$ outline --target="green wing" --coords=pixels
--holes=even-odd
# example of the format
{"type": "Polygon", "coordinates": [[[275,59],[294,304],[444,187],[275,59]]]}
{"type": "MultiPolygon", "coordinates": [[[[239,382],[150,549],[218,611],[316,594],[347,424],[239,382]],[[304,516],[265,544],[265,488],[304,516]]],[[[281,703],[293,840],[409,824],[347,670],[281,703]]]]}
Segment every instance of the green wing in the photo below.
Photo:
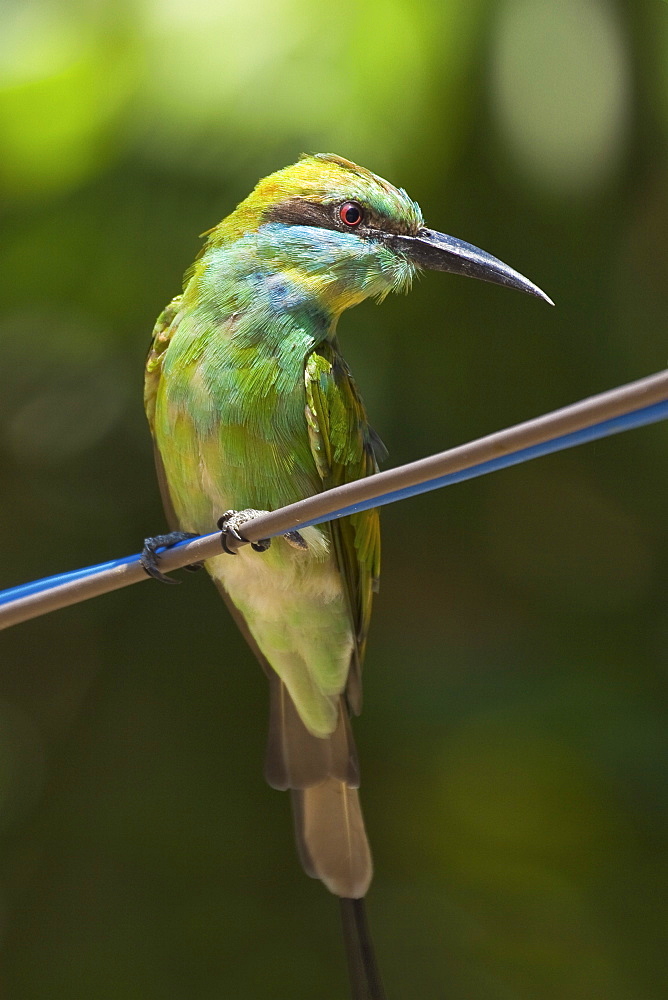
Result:
{"type": "Polygon", "coordinates": [[[159,316],[154,327],[145,368],[144,395],[144,405],[154,443],[154,456],[159,487],[167,520],[171,530],[176,530],[179,526],[170,496],[162,459],[155,438],[155,416],[156,400],[162,372],[162,364],[165,352],[177,327],[182,296],[176,296],[159,316]]]}
{"type": "MultiPolygon", "coordinates": [[[[305,372],[306,394],[306,415],[312,452],[325,490],[370,475],[378,470],[374,449],[377,440],[368,425],[365,410],[350,372],[335,345],[325,343],[318,346],[307,358],[305,372]]],[[[361,708],[361,666],[371,613],[372,596],[377,587],[380,568],[380,535],[378,511],[373,509],[332,521],[329,525],[335,555],[344,581],[356,638],[356,653],[351,664],[346,693],[351,710],[358,715],[361,708]]]]}
{"type": "Polygon", "coordinates": [[[171,340],[178,323],[182,296],[178,295],[174,298],[162,312],[156,321],[153,331],[145,368],[144,401],[145,409],[152,435],[154,433],[154,424],[156,399],[162,371],[162,365],[165,352],[171,340]]]}

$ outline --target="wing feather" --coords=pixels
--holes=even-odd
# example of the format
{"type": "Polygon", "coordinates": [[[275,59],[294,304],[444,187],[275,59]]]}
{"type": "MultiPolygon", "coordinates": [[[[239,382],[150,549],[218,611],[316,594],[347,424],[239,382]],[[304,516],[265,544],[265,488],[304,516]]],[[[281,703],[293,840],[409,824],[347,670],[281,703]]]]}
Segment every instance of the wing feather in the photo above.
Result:
{"type": "MultiPolygon", "coordinates": [[[[378,470],[375,454],[378,439],[367,423],[366,413],[353,378],[335,344],[326,342],[318,346],[308,357],[305,370],[306,398],[306,417],[312,453],[325,489],[362,478],[378,470]]],[[[373,593],[377,588],[380,566],[380,534],[378,513],[376,509],[361,512],[330,522],[332,542],[339,570],[343,578],[356,640],[356,647],[349,673],[346,694],[351,710],[358,715],[361,709],[361,666],[370,620],[373,593]]]]}
{"type": "Polygon", "coordinates": [[[176,296],[163,311],[158,318],[154,327],[145,368],[144,399],[145,409],[152,435],[155,439],[155,416],[156,400],[162,372],[162,364],[166,350],[178,325],[182,296],[176,296]]]}

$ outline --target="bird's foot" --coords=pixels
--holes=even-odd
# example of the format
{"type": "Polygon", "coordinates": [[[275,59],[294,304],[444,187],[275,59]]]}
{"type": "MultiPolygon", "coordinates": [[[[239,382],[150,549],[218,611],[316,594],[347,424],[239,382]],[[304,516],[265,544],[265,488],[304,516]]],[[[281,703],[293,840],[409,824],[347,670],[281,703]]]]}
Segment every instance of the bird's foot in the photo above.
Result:
{"type": "MultiPolygon", "coordinates": [[[[250,508],[242,510],[227,510],[218,520],[217,525],[221,532],[221,545],[228,554],[235,555],[239,545],[249,543],[239,532],[239,528],[248,521],[267,512],[250,508]]],[[[256,542],[250,542],[251,546],[255,551],[263,552],[270,548],[271,539],[263,539],[256,542]]]]}
{"type": "MultiPolygon", "coordinates": [[[[144,540],[144,545],[140,559],[141,564],[147,574],[158,581],[169,584],[177,584],[182,582],[164,574],[158,569],[159,555],[157,550],[161,548],[168,548],[182,541],[193,538],[198,537],[197,533],[179,531],[175,531],[167,534],[151,537],[144,540]]],[[[200,569],[203,563],[193,563],[182,568],[192,571],[200,569]]]]}
{"type": "MultiPolygon", "coordinates": [[[[217,524],[222,533],[221,542],[223,549],[229,554],[235,555],[238,548],[241,544],[245,544],[248,540],[243,537],[238,530],[242,525],[256,517],[269,512],[264,510],[247,509],[239,511],[233,510],[226,511],[219,519],[217,524]]],[[[289,531],[282,536],[292,546],[300,550],[306,550],[309,546],[299,531],[289,531]]],[[[271,546],[271,539],[268,538],[249,543],[256,552],[265,552],[271,546]]]]}

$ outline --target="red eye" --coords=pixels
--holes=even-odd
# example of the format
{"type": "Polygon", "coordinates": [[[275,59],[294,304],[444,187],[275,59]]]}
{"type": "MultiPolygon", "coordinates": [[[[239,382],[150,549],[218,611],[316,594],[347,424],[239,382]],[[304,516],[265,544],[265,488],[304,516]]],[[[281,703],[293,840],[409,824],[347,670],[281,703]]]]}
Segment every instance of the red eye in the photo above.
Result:
{"type": "Polygon", "coordinates": [[[352,228],[356,227],[362,222],[363,216],[363,211],[360,205],[355,202],[347,202],[339,207],[339,218],[345,225],[352,228]]]}

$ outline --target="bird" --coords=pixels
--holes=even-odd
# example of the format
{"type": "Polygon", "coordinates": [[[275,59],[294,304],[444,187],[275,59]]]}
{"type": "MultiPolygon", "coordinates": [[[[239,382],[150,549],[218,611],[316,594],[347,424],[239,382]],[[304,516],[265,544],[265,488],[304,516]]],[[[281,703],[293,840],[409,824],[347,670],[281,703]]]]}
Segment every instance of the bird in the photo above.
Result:
{"type": "MultiPolygon", "coordinates": [[[[419,206],[405,192],[369,170],[335,154],[304,154],[295,163],[261,179],[248,197],[207,234],[203,248],[185,276],[182,293],[171,301],[156,321],[145,370],[145,408],[154,442],[157,474],[170,532],[146,540],[141,562],[149,574],[160,579],[159,550],[182,539],[211,532],[218,523],[224,537],[242,539],[241,526],[260,512],[276,509],[335,486],[375,473],[385,451],[368,421],[363,401],[338,344],[337,325],[341,313],[370,297],[381,302],[390,292],[407,292],[417,272],[430,269],[460,274],[511,287],[552,302],[536,285],[493,256],[461,240],[427,228],[419,206]]],[[[381,1000],[385,996],[363,906],[372,877],[372,858],[359,799],[360,769],[350,721],[362,707],[361,669],[380,564],[379,514],[374,508],[236,550],[231,546],[204,564],[268,678],[270,699],[265,775],[271,787],[290,791],[299,858],[307,874],[320,880],[340,900],[353,1000],[381,1000]]]]}

